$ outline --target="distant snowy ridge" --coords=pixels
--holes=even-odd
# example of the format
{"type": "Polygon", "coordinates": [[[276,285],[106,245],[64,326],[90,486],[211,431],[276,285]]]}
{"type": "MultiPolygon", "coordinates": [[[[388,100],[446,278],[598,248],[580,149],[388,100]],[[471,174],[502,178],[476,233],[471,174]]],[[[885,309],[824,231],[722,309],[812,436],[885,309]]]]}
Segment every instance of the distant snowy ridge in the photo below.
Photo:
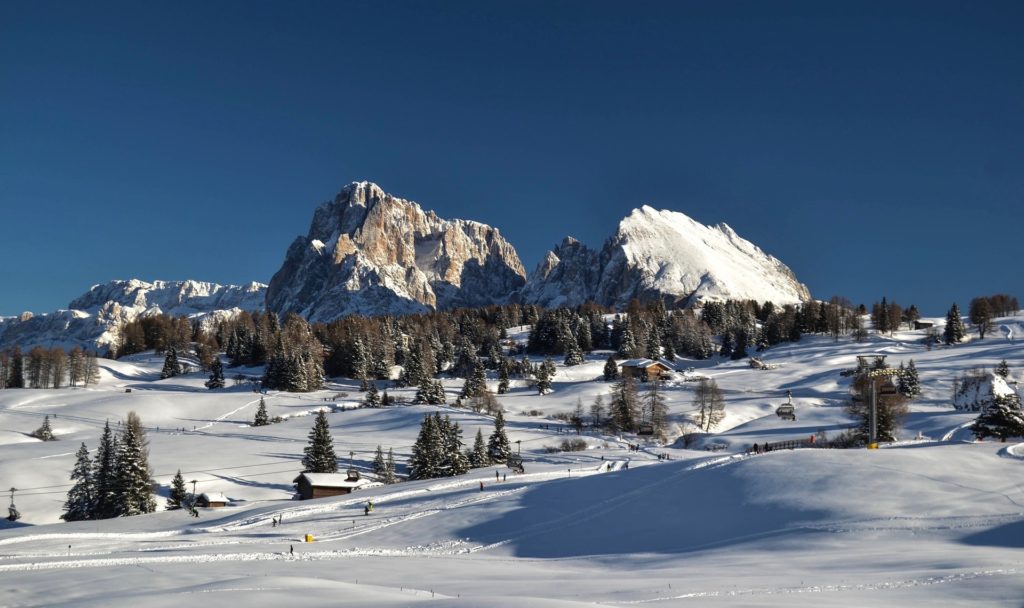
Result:
{"type": "Polygon", "coordinates": [[[590,301],[623,309],[633,297],[689,306],[706,300],[751,299],[786,304],[810,300],[810,293],[786,265],[735,233],[728,225],[705,226],[680,213],[643,206],[628,215],[599,252],[569,237],[543,259],[528,281],[516,251],[496,229],[478,222],[442,219],[416,203],[387,194],[378,185],[366,181],[349,183],[333,200],[317,208],[308,235],[295,239],[267,291],[267,308],[279,313],[296,312],[317,323],[355,314],[402,314],[518,301],[546,306],[573,306],[590,301]]]}
{"type": "Polygon", "coordinates": [[[709,300],[748,299],[786,304],[811,300],[810,292],[782,262],[741,237],[725,223],[707,227],[678,212],[657,209],[644,205],[622,220],[615,235],[608,240],[599,253],[570,238],[566,239],[539,264],[521,295],[522,301],[548,306],[575,306],[590,300],[603,305],[624,308],[632,298],[666,301],[673,304],[690,305],[709,300]]]}
{"type": "Polygon", "coordinates": [[[185,316],[211,324],[218,320],[230,318],[242,311],[262,311],[265,297],[266,285],[254,282],[244,286],[222,285],[191,280],[149,282],[132,279],[113,281],[93,286],[89,291],[71,302],[68,310],[59,310],[53,313],[0,319],[0,347],[20,346],[26,348],[37,345],[70,347],[77,346],[103,352],[117,343],[120,324],[148,315],[163,313],[174,316],[185,316]]]}

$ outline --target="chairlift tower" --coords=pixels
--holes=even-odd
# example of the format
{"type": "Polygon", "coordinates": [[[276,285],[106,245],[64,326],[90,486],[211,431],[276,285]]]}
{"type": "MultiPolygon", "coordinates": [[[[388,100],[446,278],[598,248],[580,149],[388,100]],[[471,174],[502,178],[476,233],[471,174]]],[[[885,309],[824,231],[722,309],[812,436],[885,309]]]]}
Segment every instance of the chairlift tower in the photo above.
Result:
{"type": "MultiPolygon", "coordinates": [[[[901,370],[894,368],[884,368],[868,371],[866,374],[869,384],[869,428],[868,449],[876,449],[878,441],[878,408],[877,410],[879,390],[878,381],[881,379],[886,379],[901,375],[901,370]]],[[[882,394],[895,394],[895,387],[890,390],[883,390],[882,394]]]]}

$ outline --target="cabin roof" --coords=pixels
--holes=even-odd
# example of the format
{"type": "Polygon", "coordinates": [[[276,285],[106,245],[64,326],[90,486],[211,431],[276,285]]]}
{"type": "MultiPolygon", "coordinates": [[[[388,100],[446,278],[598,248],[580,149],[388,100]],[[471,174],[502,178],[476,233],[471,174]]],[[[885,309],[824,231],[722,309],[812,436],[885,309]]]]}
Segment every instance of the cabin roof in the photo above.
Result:
{"type": "Polygon", "coordinates": [[[293,483],[298,483],[301,478],[305,477],[308,483],[314,487],[339,488],[358,488],[374,483],[368,479],[362,478],[354,480],[349,479],[348,475],[339,473],[302,473],[293,480],[293,483]]]}
{"type": "Polygon", "coordinates": [[[637,359],[629,359],[619,364],[620,367],[641,368],[648,368],[656,365],[662,367],[667,370],[671,369],[669,366],[662,362],[644,358],[639,358],[637,359]]]}
{"type": "Polygon", "coordinates": [[[229,503],[230,499],[222,492],[205,492],[201,494],[200,493],[199,498],[204,500],[207,502],[218,502],[229,503]]]}

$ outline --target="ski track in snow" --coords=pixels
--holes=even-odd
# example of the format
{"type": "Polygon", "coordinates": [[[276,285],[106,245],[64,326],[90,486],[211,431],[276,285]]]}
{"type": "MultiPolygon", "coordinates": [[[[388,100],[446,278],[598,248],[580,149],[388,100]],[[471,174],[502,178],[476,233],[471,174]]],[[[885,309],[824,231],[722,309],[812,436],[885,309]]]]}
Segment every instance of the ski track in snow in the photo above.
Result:
{"type": "Polygon", "coordinates": [[[955,583],[984,577],[1015,576],[1024,572],[1019,568],[1010,567],[976,571],[971,571],[941,576],[915,578],[869,583],[850,584],[816,585],[792,587],[738,589],[721,591],[692,592],[669,596],[629,601],[613,600],[606,603],[618,605],[634,605],[679,600],[725,597],[734,597],[839,592],[874,591],[894,590],[933,585],[955,583]]]}

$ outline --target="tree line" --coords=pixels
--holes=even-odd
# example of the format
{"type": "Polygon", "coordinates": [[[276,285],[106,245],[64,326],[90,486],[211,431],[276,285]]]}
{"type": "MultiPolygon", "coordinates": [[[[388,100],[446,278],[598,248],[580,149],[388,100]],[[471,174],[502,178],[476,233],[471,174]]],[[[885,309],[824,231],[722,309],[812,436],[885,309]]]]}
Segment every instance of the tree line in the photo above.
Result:
{"type": "Polygon", "coordinates": [[[20,347],[16,346],[11,349],[0,352],[0,388],[56,388],[94,385],[99,379],[99,368],[96,354],[76,346],[69,350],[58,347],[46,348],[39,346],[30,349],[27,354],[23,354],[20,347]]]}

